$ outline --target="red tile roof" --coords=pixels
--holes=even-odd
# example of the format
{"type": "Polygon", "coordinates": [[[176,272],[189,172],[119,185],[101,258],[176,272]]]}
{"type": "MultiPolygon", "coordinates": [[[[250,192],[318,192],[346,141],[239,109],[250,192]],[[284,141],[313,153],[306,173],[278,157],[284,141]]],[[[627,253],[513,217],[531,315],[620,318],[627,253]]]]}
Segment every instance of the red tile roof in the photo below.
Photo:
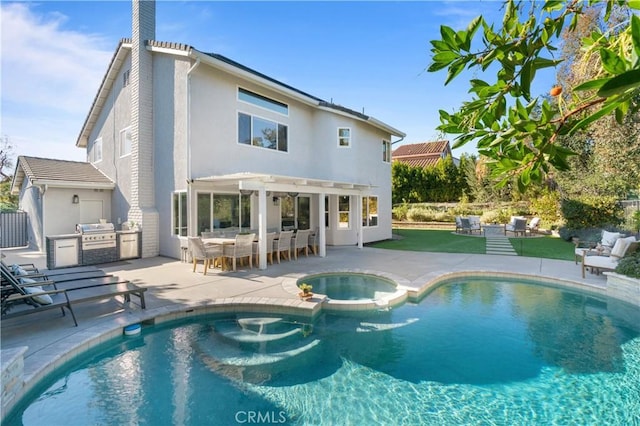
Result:
{"type": "Polygon", "coordinates": [[[439,141],[404,145],[400,146],[392,152],[392,157],[393,161],[399,161],[412,167],[424,167],[436,165],[440,159],[452,154],[448,141],[445,140],[439,141]]]}

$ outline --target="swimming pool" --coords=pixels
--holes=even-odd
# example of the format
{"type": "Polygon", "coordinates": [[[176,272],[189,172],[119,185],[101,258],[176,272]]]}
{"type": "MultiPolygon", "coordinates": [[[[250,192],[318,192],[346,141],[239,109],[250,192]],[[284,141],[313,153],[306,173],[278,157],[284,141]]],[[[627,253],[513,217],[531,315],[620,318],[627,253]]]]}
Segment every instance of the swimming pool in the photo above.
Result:
{"type": "Polygon", "coordinates": [[[392,295],[396,290],[396,284],[389,280],[378,276],[368,274],[346,273],[331,273],[305,277],[299,280],[299,284],[303,282],[313,286],[313,292],[326,295],[328,298],[336,300],[373,300],[383,298],[392,295]]]}
{"type": "Polygon", "coordinates": [[[625,303],[528,283],[467,279],[438,287],[419,302],[395,309],[345,314],[324,314],[308,325],[302,319],[267,316],[216,316],[164,326],[146,327],[139,336],[125,337],[105,343],[44,382],[5,420],[5,425],[63,424],[67,425],[184,424],[188,425],[253,423],[304,424],[453,424],[476,423],[543,424],[560,423],[628,425],[640,416],[640,331],[638,323],[627,316],[625,303]]]}

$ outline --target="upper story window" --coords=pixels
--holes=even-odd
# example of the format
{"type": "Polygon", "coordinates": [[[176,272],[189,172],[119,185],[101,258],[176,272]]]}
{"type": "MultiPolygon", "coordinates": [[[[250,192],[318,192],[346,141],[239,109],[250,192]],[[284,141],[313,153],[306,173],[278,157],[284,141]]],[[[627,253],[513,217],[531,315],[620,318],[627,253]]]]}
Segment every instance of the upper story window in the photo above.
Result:
{"type": "Polygon", "coordinates": [[[120,132],[120,138],[119,151],[121,157],[131,154],[131,127],[127,127],[120,132]]]}
{"type": "Polygon", "coordinates": [[[286,152],[288,151],[288,126],[258,117],[243,113],[238,113],[238,143],[286,152]]]}
{"type": "Polygon", "coordinates": [[[130,81],[130,70],[126,70],[123,74],[123,87],[125,87],[129,85],[130,81]]]}
{"type": "Polygon", "coordinates": [[[341,147],[350,147],[351,143],[351,129],[347,127],[339,127],[338,130],[338,146],[341,147]]]}
{"type": "Polygon", "coordinates": [[[238,88],[238,100],[249,103],[259,107],[267,109],[284,115],[288,115],[288,105],[242,88],[238,88]]]}
{"type": "Polygon", "coordinates": [[[96,163],[101,161],[102,159],[102,138],[99,138],[95,140],[91,149],[90,158],[90,162],[96,163]]]}
{"type": "Polygon", "coordinates": [[[391,145],[389,141],[383,140],[382,143],[382,147],[383,161],[388,163],[391,162],[391,145]]]}

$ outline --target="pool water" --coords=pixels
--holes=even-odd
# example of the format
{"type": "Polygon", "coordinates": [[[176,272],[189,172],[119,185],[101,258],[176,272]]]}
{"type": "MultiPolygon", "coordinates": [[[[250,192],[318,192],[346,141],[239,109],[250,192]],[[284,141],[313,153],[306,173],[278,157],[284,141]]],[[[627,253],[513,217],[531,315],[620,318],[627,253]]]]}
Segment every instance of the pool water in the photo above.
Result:
{"type": "Polygon", "coordinates": [[[240,423],[392,425],[511,424],[588,424],[631,425],[640,418],[640,336],[637,307],[549,287],[518,282],[492,282],[484,280],[470,280],[440,286],[419,303],[365,314],[323,315],[310,325],[293,318],[237,315],[201,318],[196,322],[144,328],[142,334],[109,342],[49,380],[6,420],[5,425],[66,425],[178,425],[231,425],[240,423]]]}
{"type": "Polygon", "coordinates": [[[325,295],[330,299],[339,300],[354,300],[377,299],[383,296],[393,294],[396,290],[395,284],[389,280],[377,276],[365,274],[350,274],[326,274],[304,278],[299,281],[313,285],[313,292],[325,295]]]}

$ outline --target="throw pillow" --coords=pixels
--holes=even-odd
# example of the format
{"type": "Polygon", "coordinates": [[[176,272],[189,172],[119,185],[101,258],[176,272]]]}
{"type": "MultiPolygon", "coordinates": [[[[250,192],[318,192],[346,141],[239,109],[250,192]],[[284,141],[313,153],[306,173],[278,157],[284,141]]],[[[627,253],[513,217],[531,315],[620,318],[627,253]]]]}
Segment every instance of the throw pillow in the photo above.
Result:
{"type": "Polygon", "coordinates": [[[33,295],[32,299],[37,303],[44,305],[48,305],[54,303],[50,295],[46,294],[38,295],[44,292],[42,288],[38,286],[32,287],[24,287],[25,293],[33,295]]]}
{"type": "Polygon", "coordinates": [[[13,264],[12,266],[11,264],[12,273],[13,271],[14,275],[27,275],[27,273],[21,266],[17,264],[13,264]]]}
{"type": "Polygon", "coordinates": [[[628,245],[632,243],[626,240],[627,239],[620,238],[618,239],[617,239],[611,251],[610,256],[612,257],[619,258],[623,257],[626,251],[628,246],[628,245]]]}
{"type": "Polygon", "coordinates": [[[617,239],[618,240],[623,235],[617,232],[609,232],[603,229],[602,233],[601,244],[604,246],[613,247],[617,239]]]}

